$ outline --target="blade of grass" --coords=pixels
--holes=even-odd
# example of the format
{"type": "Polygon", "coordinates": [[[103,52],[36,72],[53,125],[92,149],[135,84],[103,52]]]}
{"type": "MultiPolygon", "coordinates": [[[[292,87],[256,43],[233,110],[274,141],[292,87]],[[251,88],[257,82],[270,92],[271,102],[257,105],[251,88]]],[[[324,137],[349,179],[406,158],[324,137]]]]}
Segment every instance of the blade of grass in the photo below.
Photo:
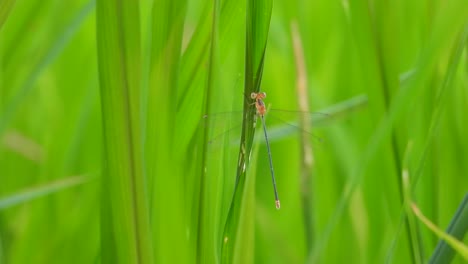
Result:
{"type": "MultiPolygon", "coordinates": [[[[443,108],[448,104],[448,90],[451,86],[459,65],[460,60],[462,57],[465,46],[468,39],[468,24],[466,24],[463,34],[461,33],[451,57],[447,71],[442,85],[438,91],[432,113],[431,121],[424,145],[420,154],[416,170],[413,177],[410,179],[413,193],[422,174],[427,161],[431,146],[433,146],[434,141],[438,128],[443,108]]],[[[387,254],[387,260],[389,263],[394,252],[396,243],[400,233],[402,224],[406,215],[402,215],[400,219],[399,227],[391,246],[387,254]]],[[[406,82],[412,79],[405,78],[402,82],[406,82]]],[[[405,86],[405,83],[401,84],[405,86]]]]}
{"type": "MultiPolygon", "coordinates": [[[[394,21],[397,21],[400,14],[397,4],[391,3],[379,2],[375,7],[376,14],[373,18],[373,33],[376,44],[376,67],[379,75],[381,86],[381,92],[383,99],[383,105],[386,111],[388,111],[390,102],[392,99],[394,91],[397,91],[399,87],[399,78],[398,73],[399,69],[397,60],[400,47],[399,43],[390,43],[393,38],[398,35],[398,27],[394,26],[394,21]],[[377,30],[378,25],[381,30],[377,30]]],[[[395,125],[391,131],[389,142],[389,153],[393,159],[392,162],[395,169],[394,180],[397,184],[400,197],[400,202],[403,203],[404,195],[403,186],[400,175],[402,168],[399,145],[398,144],[398,130],[395,125]]],[[[422,246],[418,244],[419,230],[415,228],[411,228],[411,223],[412,219],[407,219],[405,223],[407,233],[406,234],[409,242],[409,249],[412,254],[413,259],[413,263],[421,263],[423,258],[422,253],[422,246]]]]}
{"type": "Polygon", "coordinates": [[[408,237],[410,241],[412,251],[413,261],[417,264],[423,263],[423,246],[418,238],[420,237],[419,232],[417,221],[411,213],[410,201],[412,200],[411,195],[410,178],[408,166],[409,161],[412,149],[412,142],[410,141],[407,146],[403,162],[403,168],[401,174],[401,182],[402,186],[404,208],[407,214],[407,218],[405,222],[407,226],[407,231],[409,232],[408,237]]]}
{"type": "MultiPolygon", "coordinates": [[[[467,232],[468,230],[468,194],[465,196],[451,221],[446,233],[453,236],[455,239],[462,240],[467,232]]],[[[429,263],[450,263],[455,255],[454,247],[449,247],[449,244],[443,240],[440,240],[429,261],[429,263]]]]}
{"type": "MultiPolygon", "coordinates": [[[[199,204],[198,211],[198,220],[197,253],[197,262],[201,263],[218,262],[216,254],[218,252],[218,248],[211,250],[213,243],[217,244],[216,241],[212,241],[216,236],[207,235],[209,231],[213,231],[212,226],[212,218],[207,212],[210,207],[210,180],[205,178],[207,177],[206,169],[208,157],[208,146],[209,134],[208,129],[204,127],[202,131],[203,141],[203,152],[202,161],[201,174],[202,176],[199,182],[200,189],[198,195],[199,204]]],[[[214,0],[213,4],[211,16],[211,40],[209,44],[209,56],[208,63],[209,63],[207,79],[206,95],[204,107],[206,112],[210,112],[211,105],[215,79],[218,48],[219,10],[220,1],[214,0]]],[[[210,125],[210,121],[208,121],[207,128],[210,125]]]]}
{"type": "Polygon", "coordinates": [[[152,19],[152,40],[148,96],[148,110],[146,118],[147,122],[145,155],[148,183],[151,189],[150,194],[151,221],[155,247],[155,263],[187,263],[189,255],[186,234],[186,219],[184,209],[184,168],[182,160],[186,151],[177,144],[178,137],[177,124],[177,102],[180,58],[184,24],[187,5],[187,0],[158,0],[153,2],[152,19]],[[177,253],[173,252],[177,247],[177,253]]]}
{"type": "MultiPolygon", "coordinates": [[[[468,261],[468,247],[458,240],[452,236],[446,233],[441,230],[428,219],[423,215],[415,203],[411,203],[411,207],[413,211],[413,212],[419,219],[422,222],[433,232],[440,238],[442,239],[453,248],[463,257],[465,261],[468,261]]],[[[437,263],[450,263],[450,258],[448,259],[438,259],[443,262],[434,262],[437,263]],[[448,262],[445,261],[448,260],[448,262]]]]}
{"type": "MultiPolygon", "coordinates": [[[[314,157],[309,135],[304,130],[300,136],[300,155],[301,159],[300,176],[301,188],[299,191],[301,195],[302,210],[306,242],[306,248],[310,249],[314,241],[315,225],[312,205],[313,205],[311,190],[315,189],[312,187],[313,177],[314,157]]],[[[307,90],[308,90],[307,72],[303,47],[301,36],[298,27],[296,20],[291,23],[291,36],[293,44],[294,55],[296,66],[296,84],[298,104],[300,111],[308,112],[309,106],[307,90]]],[[[300,127],[311,129],[312,125],[306,114],[302,114],[299,121],[300,127]]]]}
{"type": "Polygon", "coordinates": [[[36,87],[34,85],[41,74],[59,55],[77,32],[85,20],[94,8],[94,0],[91,0],[85,5],[71,21],[62,34],[58,36],[56,40],[45,55],[38,63],[33,70],[10,100],[6,102],[4,107],[0,112],[0,134],[2,134],[25,98],[36,87]]]}
{"type": "Polygon", "coordinates": [[[256,178],[255,172],[257,171],[258,159],[258,154],[260,145],[256,144],[252,150],[252,156],[253,158],[248,169],[248,177],[246,177],[245,186],[245,193],[242,199],[242,204],[239,221],[239,227],[236,234],[237,238],[242,243],[236,243],[233,263],[255,263],[255,214],[251,213],[255,211],[255,190],[256,178]]]}
{"type": "MultiPolygon", "coordinates": [[[[177,109],[181,117],[189,117],[184,119],[184,128],[188,133],[182,134],[178,141],[183,146],[187,146],[201,120],[201,116],[208,113],[206,109],[200,111],[203,107],[204,98],[206,83],[207,67],[200,67],[200,65],[207,65],[209,59],[211,40],[212,21],[213,7],[211,2],[207,1],[196,29],[191,38],[190,41],[181,58],[178,85],[177,109]],[[190,118],[193,114],[199,112],[199,115],[194,118],[190,118]]],[[[220,42],[231,44],[234,42],[228,40],[236,35],[229,30],[233,22],[240,17],[245,4],[240,1],[229,0],[231,1],[222,1],[219,6],[220,10],[218,25],[218,35],[220,42]]],[[[220,55],[225,54],[221,51],[220,55]]],[[[222,46],[219,50],[223,50],[222,46]]]]}
{"type": "Polygon", "coordinates": [[[243,230],[239,230],[241,208],[246,205],[241,203],[243,200],[247,169],[249,166],[249,159],[252,149],[255,127],[251,125],[254,124],[255,109],[251,104],[251,100],[248,100],[251,93],[259,91],[261,82],[270,21],[272,9],[272,0],[259,1],[251,0],[247,3],[246,42],[244,102],[244,112],[238,164],[235,189],[224,231],[222,251],[222,262],[227,264],[231,262],[243,253],[238,250],[237,243],[248,243],[248,241],[237,241],[237,234],[243,230]]]}
{"type": "Polygon", "coordinates": [[[60,180],[41,185],[42,186],[33,187],[17,193],[3,197],[0,197],[0,210],[4,210],[17,205],[28,202],[35,199],[39,198],[76,186],[86,183],[90,181],[90,177],[80,176],[75,176],[60,180]]]}
{"type": "Polygon", "coordinates": [[[434,68],[437,62],[441,59],[444,48],[453,42],[460,29],[464,27],[465,23],[465,18],[463,9],[460,1],[460,5],[453,5],[443,11],[452,14],[449,19],[434,22],[434,29],[428,44],[422,52],[420,57],[415,66],[415,71],[413,77],[406,82],[405,85],[398,90],[389,106],[387,115],[381,121],[373,134],[369,143],[365,151],[361,161],[351,175],[351,182],[347,185],[341,198],[332,216],[320,241],[314,249],[309,257],[309,263],[316,262],[324,247],[326,247],[332,231],[345,211],[346,206],[349,202],[354,192],[361,183],[366,169],[376,152],[385,140],[388,139],[392,126],[402,115],[404,111],[417,97],[423,90],[424,85],[434,68]],[[448,25],[457,30],[446,31],[448,25]]]}
{"type": "MultiPolygon", "coordinates": [[[[202,149],[199,165],[195,165],[202,176],[192,179],[189,186],[200,186],[198,192],[193,192],[192,196],[197,203],[193,207],[197,209],[198,221],[198,261],[204,263],[219,262],[221,253],[221,239],[235,184],[235,168],[237,164],[232,156],[237,157],[238,153],[234,153],[228,144],[215,150],[209,142],[213,131],[211,125],[217,122],[213,120],[203,120],[199,118],[197,121],[199,132],[195,145],[199,145],[198,149],[202,149]]],[[[193,97],[200,88],[205,87],[203,105],[201,113],[207,114],[231,107],[243,99],[241,91],[232,86],[231,79],[244,69],[244,63],[243,59],[245,41],[243,37],[235,37],[245,32],[245,21],[234,20],[233,16],[245,10],[245,2],[229,0],[230,1],[214,2],[215,6],[208,8],[212,11],[209,16],[211,20],[211,42],[208,48],[210,52],[207,62],[207,73],[206,78],[203,69],[197,71],[197,82],[192,82],[189,94],[185,96],[184,100],[191,100],[180,110],[185,111],[192,108],[192,117],[197,109],[192,105],[193,97]]],[[[190,127],[190,119],[186,124],[190,127]]],[[[191,155],[188,159],[193,159],[191,155]]]]}
{"type": "Polygon", "coordinates": [[[143,169],[140,108],[140,94],[141,64],[139,12],[138,2],[127,0],[97,0],[97,24],[98,63],[99,69],[102,115],[103,115],[104,169],[102,184],[102,199],[101,222],[104,227],[101,232],[102,256],[102,262],[109,263],[153,263],[153,252],[149,222],[148,202],[146,198],[147,191],[144,180],[143,169]]]}

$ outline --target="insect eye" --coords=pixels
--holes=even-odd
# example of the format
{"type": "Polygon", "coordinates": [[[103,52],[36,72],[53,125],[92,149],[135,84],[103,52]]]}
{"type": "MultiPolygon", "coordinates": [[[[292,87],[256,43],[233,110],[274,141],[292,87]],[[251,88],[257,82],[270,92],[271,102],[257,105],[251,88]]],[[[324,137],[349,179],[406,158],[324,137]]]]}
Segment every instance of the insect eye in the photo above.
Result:
{"type": "Polygon", "coordinates": [[[257,93],[253,92],[251,94],[251,99],[256,99],[257,97],[257,93]]]}
{"type": "Polygon", "coordinates": [[[262,98],[266,98],[266,93],[265,92],[261,92],[261,96],[262,98]]]}

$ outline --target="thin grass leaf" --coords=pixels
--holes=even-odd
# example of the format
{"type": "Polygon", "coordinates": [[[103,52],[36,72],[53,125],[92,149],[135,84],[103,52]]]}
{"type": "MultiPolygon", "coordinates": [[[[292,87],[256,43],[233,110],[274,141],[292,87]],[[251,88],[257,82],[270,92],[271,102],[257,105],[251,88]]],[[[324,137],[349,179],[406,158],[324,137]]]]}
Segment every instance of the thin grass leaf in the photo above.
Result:
{"type": "MultiPolygon", "coordinates": [[[[306,241],[306,248],[311,248],[315,238],[316,227],[314,221],[314,211],[312,210],[313,200],[312,202],[313,197],[311,193],[314,174],[313,175],[314,159],[315,161],[314,154],[308,133],[303,131],[300,136],[301,157],[300,176],[301,188],[298,190],[301,194],[302,211],[306,241]]],[[[307,72],[302,39],[298,27],[297,22],[293,21],[291,24],[291,36],[293,44],[294,55],[296,67],[296,80],[297,98],[300,111],[307,111],[310,109],[307,90],[308,88],[307,72]]],[[[310,129],[312,126],[312,122],[308,119],[306,115],[301,115],[299,122],[300,126],[310,129]]]]}
{"type": "MultiPolygon", "coordinates": [[[[432,111],[432,115],[428,133],[425,140],[424,145],[420,153],[414,177],[412,177],[410,187],[412,192],[414,193],[418,182],[422,175],[423,170],[426,165],[431,146],[433,146],[438,129],[442,111],[448,102],[448,89],[452,87],[452,83],[461,59],[468,37],[468,23],[465,27],[464,32],[461,33],[451,57],[444,80],[436,96],[436,101],[432,111]]],[[[394,245],[390,247],[387,254],[387,258],[389,261],[394,253],[395,247],[394,247],[400,234],[402,222],[406,215],[402,215],[399,226],[392,243],[394,245]]],[[[411,80],[412,79],[405,79],[404,82],[411,80]]],[[[435,251],[432,255],[438,255],[435,251]]]]}
{"type": "Polygon", "coordinates": [[[256,1],[252,0],[247,3],[246,42],[245,72],[244,103],[244,115],[239,153],[239,157],[234,195],[230,208],[224,231],[222,253],[222,262],[227,263],[231,262],[242,254],[238,249],[237,243],[248,243],[248,241],[237,241],[237,237],[238,232],[243,232],[240,229],[242,207],[247,205],[242,204],[246,179],[246,173],[249,166],[249,159],[252,149],[255,128],[253,125],[256,112],[255,108],[251,105],[251,101],[248,96],[253,92],[258,92],[260,89],[269,28],[272,6],[272,0],[260,1],[256,1]]]}
{"type": "Polygon", "coordinates": [[[259,143],[252,148],[252,156],[253,158],[248,169],[245,185],[245,193],[242,199],[242,203],[239,221],[239,227],[236,234],[238,241],[242,241],[242,243],[236,243],[235,248],[236,253],[234,256],[233,263],[255,263],[255,218],[253,212],[255,212],[255,193],[256,177],[255,173],[257,170],[258,161],[259,143]]]}
{"type": "MultiPolygon", "coordinates": [[[[208,64],[210,54],[212,25],[213,4],[209,1],[203,1],[205,5],[195,30],[180,60],[180,68],[178,82],[177,105],[179,122],[183,122],[186,133],[179,133],[178,141],[181,146],[188,146],[189,143],[195,131],[202,121],[202,115],[209,113],[203,104],[205,100],[206,88],[206,77],[209,71],[207,67],[200,67],[208,64]]],[[[237,34],[232,30],[233,24],[239,23],[238,18],[244,14],[242,12],[245,8],[245,2],[229,0],[220,2],[218,18],[221,21],[217,22],[219,43],[221,51],[230,49],[225,45],[233,45],[232,38],[237,34]]],[[[220,74],[226,74],[228,69],[220,69],[220,74]]],[[[223,56],[224,52],[219,52],[219,56],[223,56]]]]}
{"type": "Polygon", "coordinates": [[[9,195],[5,197],[0,197],[0,210],[4,210],[17,205],[21,204],[26,203],[35,199],[47,196],[67,189],[73,187],[86,183],[91,180],[89,177],[81,176],[74,176],[76,177],[71,177],[49,183],[40,186],[29,188],[15,194],[9,195]]]}
{"type": "MultiPolygon", "coordinates": [[[[463,257],[465,261],[468,261],[468,246],[464,245],[463,243],[452,236],[442,231],[427,218],[423,215],[415,203],[411,203],[411,207],[414,213],[419,219],[422,222],[433,232],[440,238],[442,239],[453,248],[463,257]]],[[[449,263],[450,261],[448,262],[439,262],[442,263],[449,263]]]]}
{"type": "MultiPolygon", "coordinates": [[[[208,173],[209,157],[208,145],[209,135],[208,127],[204,127],[201,131],[201,135],[203,144],[201,161],[202,167],[196,168],[201,171],[201,179],[195,182],[200,189],[197,198],[199,206],[197,207],[198,211],[197,263],[215,263],[219,262],[220,240],[218,234],[217,220],[218,214],[217,206],[219,198],[218,194],[220,190],[216,190],[222,180],[221,178],[208,173]]],[[[217,65],[219,65],[219,37],[220,23],[219,19],[220,7],[220,1],[214,1],[210,16],[211,20],[211,41],[209,47],[208,69],[206,91],[204,106],[204,111],[209,113],[215,99],[213,95],[216,88],[217,77],[219,73],[217,65]]]]}
{"type": "Polygon", "coordinates": [[[381,121],[373,134],[360,162],[352,173],[351,177],[352,181],[347,185],[341,198],[328,224],[320,243],[314,249],[309,257],[309,263],[316,262],[324,247],[326,247],[332,231],[345,211],[346,206],[350,201],[352,195],[361,183],[365,172],[371,160],[378,149],[389,137],[392,127],[402,116],[404,112],[418,96],[423,91],[424,85],[434,68],[437,62],[441,59],[443,51],[443,47],[448,46],[453,43],[459,30],[446,30],[447,23],[452,23],[454,29],[459,29],[464,28],[465,24],[463,13],[458,5],[452,5],[449,10],[443,10],[453,15],[449,19],[437,22],[434,26],[434,31],[415,67],[415,72],[413,78],[407,81],[405,86],[401,87],[395,95],[390,103],[388,113],[381,121]]]}
{"type": "MultiPolygon", "coordinates": [[[[449,226],[447,229],[446,234],[453,236],[454,239],[462,240],[468,231],[468,194],[465,196],[451,221],[449,226]]],[[[455,255],[454,247],[451,243],[450,245],[444,240],[440,240],[429,261],[429,263],[437,264],[440,263],[450,263],[455,255]]]]}
{"type": "Polygon", "coordinates": [[[153,251],[149,220],[147,193],[143,172],[140,106],[141,61],[139,21],[139,5],[133,1],[124,1],[98,0],[97,5],[97,35],[102,115],[103,122],[104,160],[105,168],[102,183],[102,207],[101,216],[104,227],[101,233],[102,249],[102,262],[111,263],[153,263],[153,251]]]}
{"type": "Polygon", "coordinates": [[[402,186],[404,194],[404,207],[407,214],[406,224],[408,229],[411,246],[413,259],[414,263],[418,264],[423,263],[423,253],[422,251],[423,247],[419,239],[419,231],[416,219],[415,219],[411,213],[411,209],[410,202],[412,199],[411,195],[410,178],[408,167],[409,162],[412,149],[412,142],[410,141],[407,146],[403,160],[402,181],[402,186]]]}
{"type": "Polygon", "coordinates": [[[61,53],[80,28],[85,20],[91,13],[95,5],[93,0],[91,0],[84,6],[65,28],[64,32],[60,35],[57,38],[41,60],[37,64],[21,86],[8,102],[6,102],[0,112],[0,134],[2,134],[9,124],[23,101],[24,101],[28,94],[30,94],[35,87],[36,82],[43,72],[61,53]]]}
{"type": "Polygon", "coordinates": [[[177,103],[179,72],[183,30],[187,5],[187,1],[158,0],[153,2],[152,17],[152,37],[151,56],[149,72],[148,103],[146,117],[146,129],[145,150],[146,170],[148,177],[152,230],[155,246],[155,263],[187,263],[189,256],[186,235],[187,222],[186,222],[184,198],[184,166],[182,165],[185,149],[180,149],[177,143],[178,137],[177,124],[177,103]],[[172,250],[178,247],[179,253],[174,255],[172,250]]]}
{"type": "Polygon", "coordinates": [[[426,163],[427,156],[430,148],[433,143],[439,124],[443,108],[448,104],[448,90],[453,84],[458,67],[460,67],[460,62],[463,56],[463,50],[464,50],[468,40],[468,22],[467,22],[457,41],[454,49],[451,55],[450,60],[445,77],[441,86],[436,96],[436,103],[432,113],[431,121],[428,134],[426,139],[425,144],[420,156],[416,173],[411,185],[414,189],[422,174],[423,169],[426,163]]]}

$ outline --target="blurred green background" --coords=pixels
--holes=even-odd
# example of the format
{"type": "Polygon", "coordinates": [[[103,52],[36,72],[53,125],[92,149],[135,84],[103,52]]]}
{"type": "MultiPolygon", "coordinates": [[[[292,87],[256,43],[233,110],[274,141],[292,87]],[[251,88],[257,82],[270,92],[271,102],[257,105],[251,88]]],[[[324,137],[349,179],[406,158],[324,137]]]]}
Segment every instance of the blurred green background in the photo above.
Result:
{"type": "MultiPolygon", "coordinates": [[[[445,230],[468,191],[468,94],[467,55],[468,9],[465,0],[365,1],[264,1],[105,0],[29,1],[0,0],[0,263],[426,263],[432,255],[439,238],[412,214],[404,202],[411,198],[436,226],[445,230]],[[282,124],[267,116],[274,167],[282,208],[276,211],[264,138],[255,139],[240,200],[233,199],[238,166],[240,130],[231,128],[242,121],[242,113],[232,112],[251,107],[245,104],[246,61],[253,58],[254,67],[264,64],[263,73],[252,76],[261,80],[260,90],[267,92],[266,105],[272,108],[326,113],[301,130],[291,125],[292,119],[282,124]],[[235,223],[234,247],[222,248],[231,238],[223,235],[228,224],[235,223]],[[247,52],[250,43],[261,48],[267,39],[264,60],[262,48],[247,52]],[[232,202],[241,209],[238,216],[229,214],[232,202]],[[307,163],[303,146],[311,152],[312,162],[307,163]],[[298,100],[308,98],[305,110],[298,100]],[[403,184],[403,174],[409,176],[409,185],[403,184]]],[[[464,263],[458,254],[452,263],[464,263]]],[[[262,136],[261,127],[257,125],[256,136],[262,136]]]]}

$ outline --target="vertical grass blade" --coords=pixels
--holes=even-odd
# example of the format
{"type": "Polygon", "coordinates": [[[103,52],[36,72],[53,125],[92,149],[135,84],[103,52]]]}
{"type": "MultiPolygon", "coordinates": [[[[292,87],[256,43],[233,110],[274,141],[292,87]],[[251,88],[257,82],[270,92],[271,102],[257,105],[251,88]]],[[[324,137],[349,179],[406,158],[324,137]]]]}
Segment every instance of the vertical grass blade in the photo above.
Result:
{"type": "MultiPolygon", "coordinates": [[[[238,250],[237,243],[243,243],[243,241],[237,241],[238,234],[249,230],[242,230],[241,212],[243,207],[248,208],[243,202],[245,184],[250,161],[249,159],[252,149],[255,128],[253,125],[256,112],[255,107],[252,106],[249,95],[253,92],[259,92],[262,77],[264,61],[272,8],[272,0],[261,1],[251,0],[247,2],[246,29],[246,43],[244,97],[244,117],[243,121],[238,163],[235,189],[224,231],[222,253],[222,259],[223,263],[228,263],[232,262],[234,257],[244,254],[238,250]]],[[[245,214],[251,218],[253,214],[245,214]]],[[[253,202],[251,199],[247,201],[253,202]]]]}
{"type": "Polygon", "coordinates": [[[408,164],[411,156],[413,143],[410,141],[407,146],[403,160],[403,165],[401,175],[402,190],[404,195],[404,201],[403,199],[404,208],[407,214],[405,222],[407,229],[409,241],[411,245],[411,254],[413,258],[413,263],[418,264],[423,263],[423,254],[422,250],[423,248],[421,242],[418,238],[420,237],[418,228],[419,226],[417,221],[413,214],[411,214],[411,208],[410,204],[412,199],[411,195],[410,178],[410,173],[408,168],[408,164]]]}
{"type": "Polygon", "coordinates": [[[81,9],[65,28],[65,29],[57,38],[34,68],[12,97],[1,106],[0,113],[0,134],[2,134],[9,124],[20,107],[21,104],[36,86],[34,85],[45,70],[61,53],[80,28],[80,27],[94,8],[94,1],[91,0],[81,9]]]}
{"type": "MultiPolygon", "coordinates": [[[[203,145],[202,167],[199,167],[202,176],[197,183],[199,183],[198,202],[199,200],[197,225],[198,229],[196,251],[197,257],[196,261],[199,263],[205,263],[218,262],[218,258],[215,254],[219,251],[217,247],[213,248],[213,244],[217,245],[216,236],[211,234],[209,233],[215,233],[215,229],[213,226],[213,214],[209,212],[210,205],[213,205],[212,201],[213,197],[210,186],[212,186],[216,183],[211,182],[212,178],[207,177],[206,167],[208,163],[208,145],[209,135],[207,127],[202,129],[203,145]]],[[[210,15],[211,19],[211,38],[209,44],[209,53],[208,64],[209,66],[207,76],[206,95],[204,109],[206,112],[210,112],[211,104],[213,99],[212,92],[215,86],[217,59],[218,48],[219,12],[220,1],[214,0],[210,15]]],[[[207,125],[210,126],[210,120],[208,120],[207,125]]]]}
{"type": "MultiPolygon", "coordinates": [[[[313,153],[308,134],[304,131],[300,134],[301,162],[301,177],[300,175],[301,189],[300,189],[302,204],[302,210],[304,221],[304,225],[306,241],[306,248],[311,248],[313,241],[314,231],[312,194],[309,190],[313,190],[311,184],[313,181],[312,168],[313,170],[314,158],[313,153]]],[[[309,111],[309,106],[307,88],[307,73],[303,46],[297,23],[294,21],[291,25],[294,54],[296,66],[296,84],[298,103],[300,111],[306,112],[309,111]]],[[[311,129],[312,125],[307,116],[303,114],[300,120],[300,127],[311,129]]]]}
{"type": "Polygon", "coordinates": [[[153,263],[148,210],[146,195],[146,188],[144,183],[140,115],[140,94],[141,64],[139,12],[138,2],[122,0],[97,0],[97,31],[98,57],[103,127],[104,157],[104,175],[102,181],[102,205],[101,216],[102,230],[102,263],[153,263]]]}
{"type": "Polygon", "coordinates": [[[148,181],[151,190],[150,194],[151,206],[151,220],[156,254],[154,259],[158,263],[187,263],[188,258],[186,232],[186,218],[184,214],[184,168],[182,158],[186,152],[178,142],[177,133],[177,88],[178,84],[183,28],[187,4],[185,0],[172,1],[168,0],[158,0],[153,2],[152,19],[152,39],[148,97],[147,128],[146,133],[145,156],[148,181]],[[176,248],[178,253],[173,253],[176,248]]]}
{"type": "Polygon", "coordinates": [[[333,229],[345,211],[345,209],[357,187],[362,183],[366,170],[378,149],[388,140],[392,130],[392,126],[399,120],[411,104],[412,100],[417,100],[418,96],[424,91],[425,84],[437,64],[443,57],[443,47],[449,46],[455,42],[459,33],[465,26],[465,17],[460,5],[451,5],[449,9],[443,10],[442,14],[446,12],[450,15],[448,20],[440,20],[435,22],[433,31],[427,45],[423,50],[415,66],[415,71],[413,77],[406,82],[402,86],[396,93],[389,105],[388,110],[388,114],[381,120],[373,134],[365,150],[361,160],[351,175],[352,180],[341,198],[330,221],[329,221],[321,243],[320,242],[309,257],[309,262],[311,263],[318,259],[319,255],[327,244],[333,229]],[[446,29],[449,24],[453,25],[454,30],[447,31],[446,29]]]}

